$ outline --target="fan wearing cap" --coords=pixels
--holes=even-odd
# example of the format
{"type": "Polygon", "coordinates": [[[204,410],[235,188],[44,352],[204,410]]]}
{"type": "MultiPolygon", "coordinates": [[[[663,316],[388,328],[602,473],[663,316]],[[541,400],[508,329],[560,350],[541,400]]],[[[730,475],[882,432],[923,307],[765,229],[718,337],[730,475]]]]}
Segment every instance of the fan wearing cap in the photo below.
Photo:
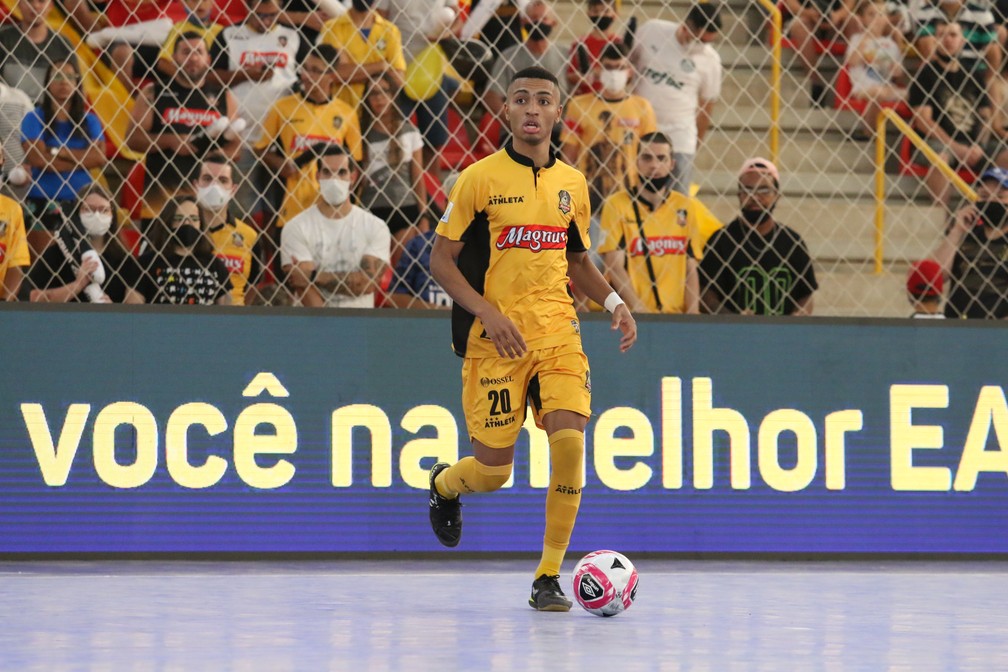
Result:
{"type": "Polygon", "coordinates": [[[940,319],[945,317],[941,310],[942,295],[944,284],[943,272],[940,265],[934,259],[925,259],[913,263],[908,273],[906,287],[910,302],[913,307],[912,318],[925,319],[940,319]]]}
{"type": "Polygon", "coordinates": [[[739,216],[711,236],[706,245],[699,266],[701,312],[765,315],[810,315],[813,310],[813,295],[818,287],[811,258],[803,239],[796,231],[776,221],[773,214],[780,197],[780,177],[777,167],[768,160],[756,157],[748,160],[743,164],[738,177],[739,216]]]}
{"type": "Polygon", "coordinates": [[[992,168],[983,173],[976,188],[978,201],[957,210],[943,240],[931,255],[949,279],[949,290],[944,312],[947,317],[986,319],[1008,318],[1008,169],[992,168]]]}

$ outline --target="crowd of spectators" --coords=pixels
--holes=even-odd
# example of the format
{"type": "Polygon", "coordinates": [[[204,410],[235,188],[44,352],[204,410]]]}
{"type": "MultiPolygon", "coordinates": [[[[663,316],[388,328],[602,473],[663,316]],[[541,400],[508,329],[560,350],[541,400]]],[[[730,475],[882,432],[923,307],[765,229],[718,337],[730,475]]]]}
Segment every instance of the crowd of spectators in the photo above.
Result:
{"type": "MultiPolygon", "coordinates": [[[[554,129],[555,153],[584,172],[591,192],[593,258],[636,312],[809,314],[817,285],[812,261],[799,234],[773,219],[782,176],[767,159],[750,159],[738,172],[739,216],[724,227],[691,192],[694,157],[703,144],[721,88],[721,8],[714,2],[696,2],[676,21],[623,17],[617,0],[585,0],[590,29],[567,45],[558,41],[559,17],[548,0],[231,0],[18,0],[0,31],[0,135],[4,197],[0,197],[0,273],[5,299],[30,301],[445,308],[450,302],[426,269],[435,229],[457,170],[508,142],[505,92],[513,72],[534,65],[559,74],[566,104],[563,123],[554,129]],[[117,90],[120,104],[110,109],[107,97],[117,90]]],[[[1004,128],[995,119],[999,93],[991,87],[1008,34],[989,8],[977,3],[917,0],[909,6],[863,0],[785,0],[789,38],[809,79],[812,104],[822,104],[832,84],[822,73],[822,58],[842,43],[853,96],[866,100],[859,135],[871,135],[880,107],[907,103],[914,126],[952,167],[985,176],[1008,165],[1004,128]]],[[[943,174],[931,169],[925,180],[938,203],[949,202],[943,174]]],[[[964,239],[961,211],[950,228],[948,247],[964,239]]],[[[595,307],[571,287],[583,309],[595,307]]],[[[956,266],[949,260],[937,267],[950,274],[956,266]]]]}

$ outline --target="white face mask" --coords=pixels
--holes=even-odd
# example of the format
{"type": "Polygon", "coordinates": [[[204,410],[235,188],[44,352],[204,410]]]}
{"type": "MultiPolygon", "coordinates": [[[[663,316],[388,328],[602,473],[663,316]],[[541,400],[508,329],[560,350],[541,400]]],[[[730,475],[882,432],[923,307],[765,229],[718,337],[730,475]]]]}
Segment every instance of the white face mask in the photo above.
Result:
{"type": "Polygon", "coordinates": [[[345,202],[349,196],[351,183],[334,177],[333,179],[324,179],[319,181],[320,191],[321,196],[330,206],[338,206],[345,202]]]}
{"type": "Polygon", "coordinates": [[[599,80],[604,89],[611,92],[623,92],[628,83],[629,75],[628,71],[624,69],[620,70],[609,70],[603,69],[600,73],[599,80]]]}
{"type": "Polygon", "coordinates": [[[197,190],[196,199],[199,205],[210,210],[219,210],[227,206],[231,198],[231,192],[220,185],[215,183],[209,186],[201,187],[197,190]]]}
{"type": "Polygon", "coordinates": [[[87,234],[91,236],[102,236],[109,232],[112,221],[112,217],[111,213],[102,213],[89,211],[85,212],[80,212],[80,221],[87,234]]]}

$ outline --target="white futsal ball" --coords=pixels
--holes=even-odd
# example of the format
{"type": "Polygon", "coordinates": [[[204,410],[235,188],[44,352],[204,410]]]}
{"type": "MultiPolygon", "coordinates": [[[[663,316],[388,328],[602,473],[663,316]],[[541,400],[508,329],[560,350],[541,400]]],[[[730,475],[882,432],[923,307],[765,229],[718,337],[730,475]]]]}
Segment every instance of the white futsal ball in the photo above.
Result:
{"type": "Polygon", "coordinates": [[[573,571],[573,592],[577,601],[584,609],[593,614],[604,617],[613,616],[628,609],[634,601],[638,585],[638,574],[633,564],[626,556],[612,550],[600,550],[588,554],[578,562],[573,571]]]}

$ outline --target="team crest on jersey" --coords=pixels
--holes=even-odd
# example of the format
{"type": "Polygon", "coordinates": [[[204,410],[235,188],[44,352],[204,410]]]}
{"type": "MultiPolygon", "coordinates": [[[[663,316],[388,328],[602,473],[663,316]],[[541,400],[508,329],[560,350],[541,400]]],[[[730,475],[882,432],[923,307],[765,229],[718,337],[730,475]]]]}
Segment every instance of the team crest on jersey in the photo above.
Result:
{"type": "Polygon", "coordinates": [[[333,125],[336,129],[340,129],[342,126],[344,121],[342,117],[338,116],[337,116],[333,118],[333,125]]]}
{"type": "Polygon", "coordinates": [[[570,323],[573,329],[574,333],[579,335],[580,333],[580,329],[579,322],[576,320],[571,320],[570,323]]]}
{"type": "Polygon", "coordinates": [[[385,39],[383,38],[384,39],[379,39],[376,43],[376,49],[380,51],[384,51],[386,49],[387,43],[385,39]]]}
{"type": "Polygon", "coordinates": [[[232,244],[238,247],[244,246],[244,240],[240,233],[236,232],[231,233],[232,240],[232,244]]]}
{"type": "Polygon", "coordinates": [[[0,220],[0,238],[6,235],[8,227],[8,222],[5,220],[0,220]]]}
{"type": "Polygon", "coordinates": [[[686,73],[692,73],[695,69],[695,64],[692,60],[688,58],[684,58],[680,64],[681,70],[686,73]]]}
{"type": "Polygon", "coordinates": [[[288,40],[286,36],[283,35],[279,35],[277,41],[278,45],[282,48],[287,46],[288,42],[288,40]]]}
{"type": "Polygon", "coordinates": [[[565,214],[569,214],[571,210],[571,194],[566,190],[560,190],[558,194],[559,201],[558,206],[559,210],[565,214]]]}
{"type": "Polygon", "coordinates": [[[677,212],[677,220],[679,225],[684,227],[687,226],[688,220],[688,211],[685,209],[678,209],[677,212]]]}

